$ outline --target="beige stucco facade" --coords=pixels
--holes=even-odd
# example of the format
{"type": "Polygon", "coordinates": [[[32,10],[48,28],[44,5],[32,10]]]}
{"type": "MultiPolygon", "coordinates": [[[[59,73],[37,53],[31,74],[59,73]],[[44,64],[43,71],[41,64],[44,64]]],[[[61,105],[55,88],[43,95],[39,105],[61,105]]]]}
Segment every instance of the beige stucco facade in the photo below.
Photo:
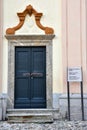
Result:
{"type": "MultiPolygon", "coordinates": [[[[42,17],[41,21],[43,24],[43,25],[52,27],[54,30],[54,34],[55,32],[56,36],[53,42],[54,42],[53,47],[53,80],[53,86],[54,93],[58,92],[58,91],[62,92],[62,61],[61,42],[61,6],[58,5],[61,5],[61,0],[50,1],[50,6],[49,3],[45,1],[45,5],[44,7],[43,4],[44,1],[38,1],[38,6],[36,6],[37,1],[33,1],[31,0],[30,2],[26,1],[26,3],[24,0],[22,1],[17,1],[19,2],[15,3],[15,0],[13,1],[9,0],[10,5],[8,5],[8,2],[4,0],[4,5],[3,12],[4,10],[3,16],[4,14],[3,21],[4,26],[3,29],[3,49],[4,47],[3,54],[3,64],[5,67],[3,66],[3,81],[2,79],[3,85],[3,92],[6,92],[7,90],[7,77],[8,77],[6,73],[7,73],[7,65],[6,65],[8,61],[8,55],[7,57],[8,51],[8,46],[6,38],[4,37],[6,29],[10,27],[12,27],[18,24],[18,21],[17,12],[22,12],[25,8],[27,5],[31,4],[38,12],[42,12],[43,13],[43,17],[42,17]],[[14,3],[15,5],[16,3],[16,7],[14,9],[14,3]],[[22,4],[23,6],[20,6],[20,2],[22,4]],[[56,13],[57,11],[57,6],[58,8],[58,13],[56,13]],[[58,25],[56,24],[54,23],[58,23],[58,25]],[[51,9],[54,8],[53,10],[51,9]],[[55,58],[58,57],[60,58],[55,58]],[[49,15],[49,19],[48,17],[49,15]],[[5,79],[5,83],[4,81],[5,79]]],[[[30,19],[30,17],[26,17],[26,21],[24,25],[21,29],[16,32],[16,34],[44,34],[44,32],[37,27],[34,20],[34,19],[33,15],[30,19]]]]}
{"type": "MultiPolygon", "coordinates": [[[[87,4],[86,0],[50,0],[50,2],[42,0],[29,0],[31,1],[25,0],[21,0],[17,1],[13,0],[1,0],[0,3],[1,8],[0,14],[1,12],[0,19],[0,24],[2,25],[0,29],[0,80],[0,92],[7,93],[8,71],[8,42],[6,38],[5,39],[6,30],[7,28],[12,27],[18,24],[18,21],[17,12],[22,12],[25,8],[27,5],[31,4],[38,12],[42,12],[43,14],[41,21],[42,24],[43,22],[43,25],[52,27],[54,30],[55,37],[53,40],[53,56],[52,54],[53,60],[53,95],[54,107],[58,107],[58,105],[56,105],[56,101],[58,98],[57,94],[62,93],[66,93],[67,91],[67,68],[70,67],[82,67],[83,75],[83,85],[84,93],[87,93],[87,45],[86,30],[87,26],[86,21],[87,21],[86,16],[87,9],[86,11],[87,4]]],[[[23,34],[44,34],[44,32],[37,27],[34,20],[34,19],[33,15],[32,17],[26,17],[25,23],[23,27],[15,33],[20,35],[23,34]]],[[[71,93],[78,93],[80,92],[79,83],[71,83],[71,93]]]]}
{"type": "MultiPolygon", "coordinates": [[[[2,92],[2,52],[3,54],[2,47],[3,49],[2,45],[3,47],[2,42],[2,37],[4,36],[0,35],[0,84],[1,88],[0,86],[0,92],[2,92]]],[[[0,10],[1,14],[0,21],[0,25],[2,25],[2,20],[3,22],[2,18],[3,19],[2,13],[3,15],[2,11],[2,7],[3,5],[1,0],[0,5],[0,10]]],[[[1,26],[0,29],[0,34],[4,33],[3,32],[3,26],[1,26]]]]}
{"type": "MultiPolygon", "coordinates": [[[[65,57],[63,57],[63,67],[65,71],[65,76],[63,72],[64,82],[65,80],[64,84],[65,84],[66,80],[66,68],[69,67],[82,67],[83,75],[84,92],[86,92],[87,90],[86,74],[87,68],[86,62],[87,58],[86,49],[86,0],[79,0],[75,1],[71,0],[65,0],[67,1],[63,1],[62,16],[62,45],[63,45],[62,49],[63,51],[63,55],[65,55],[65,57]],[[65,19],[65,23],[63,22],[65,19]]],[[[71,87],[72,93],[78,93],[79,91],[79,83],[75,84],[74,83],[70,85],[73,87],[71,87]],[[74,87],[75,85],[75,89],[74,87]]],[[[66,87],[65,90],[66,92],[66,87]]],[[[66,85],[62,85],[64,86],[66,85]]]]}

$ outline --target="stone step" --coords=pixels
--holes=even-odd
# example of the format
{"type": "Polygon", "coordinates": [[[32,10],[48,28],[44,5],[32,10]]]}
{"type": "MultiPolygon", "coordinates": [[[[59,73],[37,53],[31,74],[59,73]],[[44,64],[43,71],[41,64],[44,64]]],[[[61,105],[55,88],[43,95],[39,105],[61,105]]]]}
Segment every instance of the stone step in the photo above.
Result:
{"type": "Polygon", "coordinates": [[[7,109],[7,113],[11,114],[9,113],[13,114],[11,113],[24,113],[22,112],[27,113],[46,113],[51,112],[52,114],[53,110],[54,109],[7,109]]]}
{"type": "Polygon", "coordinates": [[[49,114],[41,113],[36,113],[38,114],[31,113],[29,114],[23,113],[19,114],[6,114],[9,116],[50,116],[52,114],[50,113],[51,114],[47,113],[49,114]]]}
{"type": "Polygon", "coordinates": [[[13,123],[19,122],[23,122],[21,123],[26,122],[53,122],[53,113],[51,109],[7,109],[7,112],[8,122],[15,122],[13,123]]]}

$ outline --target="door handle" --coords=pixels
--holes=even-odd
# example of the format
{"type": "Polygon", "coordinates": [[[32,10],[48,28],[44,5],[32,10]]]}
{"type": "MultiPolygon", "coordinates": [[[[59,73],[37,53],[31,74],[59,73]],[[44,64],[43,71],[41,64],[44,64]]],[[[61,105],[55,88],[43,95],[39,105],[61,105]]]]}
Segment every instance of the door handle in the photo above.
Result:
{"type": "Polygon", "coordinates": [[[43,73],[23,73],[23,76],[28,77],[42,77],[43,75],[43,73]]]}
{"type": "Polygon", "coordinates": [[[31,77],[42,77],[43,75],[43,73],[31,73],[31,77]]]}
{"type": "Polygon", "coordinates": [[[28,77],[32,75],[29,73],[23,73],[23,76],[27,76],[28,77]]]}

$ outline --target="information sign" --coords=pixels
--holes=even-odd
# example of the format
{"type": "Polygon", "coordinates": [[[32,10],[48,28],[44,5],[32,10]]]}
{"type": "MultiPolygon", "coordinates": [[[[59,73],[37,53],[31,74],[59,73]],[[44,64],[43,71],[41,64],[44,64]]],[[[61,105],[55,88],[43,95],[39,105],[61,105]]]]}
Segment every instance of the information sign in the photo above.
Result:
{"type": "Polygon", "coordinates": [[[81,67],[71,67],[73,68],[68,68],[68,82],[81,82],[82,80],[82,74],[81,67]]]}

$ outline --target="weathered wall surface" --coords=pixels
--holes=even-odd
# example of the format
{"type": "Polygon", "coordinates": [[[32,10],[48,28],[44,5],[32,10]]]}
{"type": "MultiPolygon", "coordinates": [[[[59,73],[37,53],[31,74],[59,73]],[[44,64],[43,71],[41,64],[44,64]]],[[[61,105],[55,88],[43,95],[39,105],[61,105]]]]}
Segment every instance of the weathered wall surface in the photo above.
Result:
{"type": "MultiPolygon", "coordinates": [[[[63,61],[63,83],[64,91],[65,93],[67,89],[66,88],[67,71],[67,67],[82,67],[83,74],[84,88],[84,92],[86,92],[87,90],[87,80],[86,82],[87,73],[86,75],[87,69],[87,65],[86,42],[86,5],[85,0],[62,0],[62,43],[63,61]]],[[[76,93],[80,92],[80,90],[79,83],[72,83],[70,88],[72,93],[76,93]]]]}
{"type": "MultiPolygon", "coordinates": [[[[2,80],[0,79],[2,82],[2,92],[7,92],[7,81],[8,77],[7,73],[8,69],[8,45],[7,41],[4,36],[7,28],[10,27],[17,25],[19,20],[16,13],[18,12],[22,12],[25,8],[27,5],[31,4],[38,12],[42,12],[43,14],[41,21],[41,23],[45,26],[53,27],[54,29],[55,37],[53,41],[53,90],[54,96],[53,94],[54,100],[54,106],[57,107],[56,102],[58,99],[58,93],[66,92],[67,88],[66,86],[67,78],[67,67],[82,67],[83,73],[83,78],[84,84],[83,82],[84,88],[84,92],[86,92],[87,90],[87,56],[86,47],[87,49],[86,40],[86,0],[50,0],[50,2],[42,0],[29,0],[31,1],[25,0],[17,0],[19,1],[11,0],[3,0],[3,9],[2,7],[3,15],[3,20],[2,24],[3,28],[3,43],[3,47],[1,43],[0,45],[0,49],[3,50],[3,56],[2,58],[2,54],[0,54],[0,56],[2,59],[0,64],[3,65],[3,69],[0,68],[0,76],[1,78],[2,76],[2,80]],[[3,78],[2,75],[2,73],[3,74],[3,78]]],[[[44,32],[38,28],[37,27],[34,20],[34,19],[33,15],[30,19],[30,17],[26,17],[26,21],[24,25],[20,30],[15,33],[17,34],[44,34],[44,32]]],[[[71,91],[72,93],[76,93],[80,92],[79,83],[74,83],[72,84],[71,85],[71,91]]],[[[0,22],[2,21],[1,19],[0,22]]]]}
{"type": "Polygon", "coordinates": [[[2,19],[3,17],[2,14],[3,16],[2,9],[3,4],[1,0],[0,3],[0,93],[2,90],[2,34],[1,36],[3,29],[2,25],[1,27],[2,23],[2,19]]]}

